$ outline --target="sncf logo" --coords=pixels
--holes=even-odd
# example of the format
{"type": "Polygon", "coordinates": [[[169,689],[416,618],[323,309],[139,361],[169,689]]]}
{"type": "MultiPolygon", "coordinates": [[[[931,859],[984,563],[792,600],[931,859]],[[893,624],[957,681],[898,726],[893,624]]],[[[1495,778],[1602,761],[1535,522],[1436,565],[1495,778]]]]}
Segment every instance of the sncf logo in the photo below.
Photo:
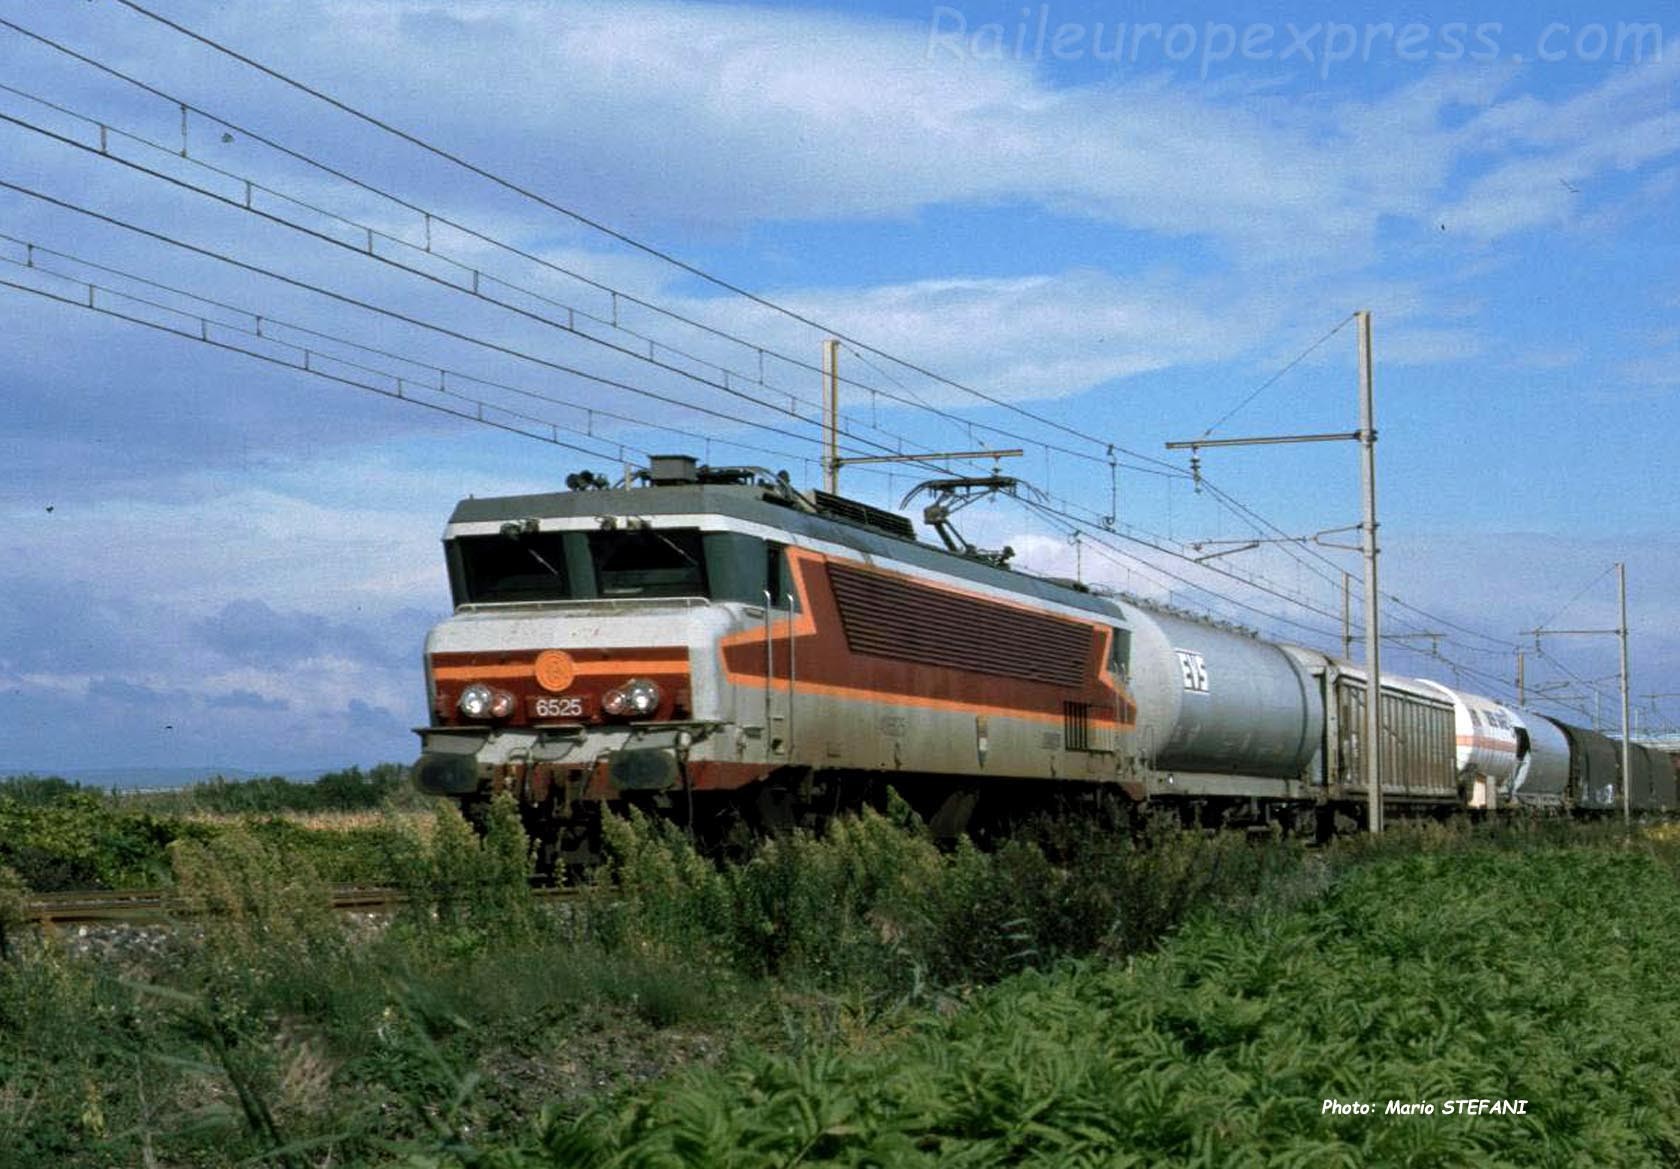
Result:
{"type": "Polygon", "coordinates": [[[1180,663],[1183,686],[1185,690],[1201,693],[1209,693],[1209,681],[1204,659],[1200,653],[1180,649],[1175,651],[1180,663]]]}

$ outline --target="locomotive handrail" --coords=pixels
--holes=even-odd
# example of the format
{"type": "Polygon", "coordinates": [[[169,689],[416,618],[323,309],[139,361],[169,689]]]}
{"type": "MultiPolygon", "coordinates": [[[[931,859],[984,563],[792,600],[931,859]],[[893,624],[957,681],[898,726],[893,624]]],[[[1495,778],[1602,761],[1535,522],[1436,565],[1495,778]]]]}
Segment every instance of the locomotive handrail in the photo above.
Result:
{"type": "Polygon", "coordinates": [[[773,594],[768,588],[764,590],[765,604],[763,620],[765,652],[764,711],[764,741],[767,764],[773,752],[773,727],[772,704],[773,660],[772,618],[775,611],[773,594]]]}
{"type": "Polygon", "coordinates": [[[796,758],[795,713],[796,668],[795,617],[795,599],[791,591],[788,597],[788,636],[789,688],[787,702],[787,752],[790,759],[796,758]]]}
{"type": "Polygon", "coordinates": [[[537,608],[543,609],[608,607],[608,608],[661,606],[690,608],[707,606],[712,603],[708,598],[694,596],[670,597],[603,597],[497,602],[466,602],[455,607],[456,613],[537,608]]]}

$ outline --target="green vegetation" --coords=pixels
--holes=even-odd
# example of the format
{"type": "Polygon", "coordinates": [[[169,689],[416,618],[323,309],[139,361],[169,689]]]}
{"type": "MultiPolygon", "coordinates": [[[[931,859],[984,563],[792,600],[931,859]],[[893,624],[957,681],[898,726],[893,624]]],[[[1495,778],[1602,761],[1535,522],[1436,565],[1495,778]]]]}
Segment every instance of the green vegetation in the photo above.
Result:
{"type": "Polygon", "coordinates": [[[421,807],[423,799],[411,790],[406,767],[387,762],[363,771],[358,766],[327,773],[313,781],[303,782],[274,777],[234,780],[217,778],[172,792],[132,792],[125,798],[128,805],[159,814],[267,815],[286,812],[304,813],[369,811],[392,807],[421,807]]]}
{"type": "Polygon", "coordinates": [[[795,836],[769,845],[746,864],[720,869],[696,856],[679,833],[638,818],[614,824],[612,880],[624,893],[545,904],[529,898],[527,847],[511,804],[493,806],[482,842],[446,807],[426,832],[403,824],[388,859],[410,898],[383,929],[326,912],[322,871],[265,824],[232,826],[169,846],[177,904],[195,913],[189,925],[148,942],[150,951],[89,958],[49,939],[0,968],[0,1149],[17,1148],[23,1163],[221,1165],[249,1157],[297,1165],[473,1162],[482,1134],[533,1132],[541,1116],[576,1117],[598,1100],[684,1066],[714,1061],[745,1036],[779,1051],[891,1031],[921,1009],[947,1010],[974,986],[1064,954],[1123,950],[1147,930],[1165,930],[1197,899],[1255,892],[1276,849],[1249,850],[1238,838],[1161,832],[1142,850],[1123,837],[1088,835],[1056,866],[1035,846],[941,852],[906,811],[840,823],[821,840],[795,836]]]}
{"type": "Polygon", "coordinates": [[[1094,962],[1020,976],[982,994],[949,1019],[931,1020],[886,1050],[745,1053],[723,1069],[704,1070],[573,1123],[555,1124],[527,1150],[530,1164],[771,1166],[798,1163],[925,1165],[1106,1164],[1165,1165],[1674,1165],[1680,1158],[1680,993],[1672,974],[1680,942],[1680,906],[1674,868],[1646,852],[1582,848],[1419,855],[1358,868],[1314,905],[1199,918],[1163,953],[1128,966],[1094,962]],[[1434,1102],[1463,1097],[1527,1100],[1526,1116],[1383,1116],[1388,1100],[1434,1102]],[[1373,1103],[1374,1116],[1324,1116],[1324,1099],[1373,1103]]]}
{"type": "Polygon", "coordinates": [[[1130,837],[1076,823],[1058,826],[1053,851],[1025,837],[986,853],[963,841],[955,850],[940,850],[905,806],[895,800],[886,817],[872,812],[836,822],[821,839],[797,834],[768,842],[745,864],[718,868],[695,854],[677,829],[635,817],[607,825],[613,860],[607,878],[627,895],[600,908],[591,924],[603,943],[648,948],[748,978],[774,978],[786,986],[902,996],[918,990],[970,986],[1076,954],[1122,956],[1149,948],[1196,906],[1254,895],[1300,861],[1300,845],[1278,840],[1251,848],[1240,834],[1202,835],[1160,821],[1136,847],[1130,837]]]}
{"type": "Polygon", "coordinates": [[[0,799],[12,805],[26,807],[45,807],[67,801],[70,797],[86,794],[98,794],[82,785],[57,776],[38,776],[31,773],[0,778],[0,799]]]}
{"type": "Polygon", "coordinates": [[[289,853],[301,854],[330,882],[389,883],[393,878],[393,856],[403,845],[388,823],[350,821],[355,813],[394,813],[426,809],[431,803],[408,786],[405,768],[385,763],[366,771],[353,767],[305,784],[276,777],[243,781],[214,780],[177,791],[108,793],[56,777],[18,776],[0,780],[0,866],[9,867],[34,891],[154,886],[169,876],[168,847],[177,840],[207,841],[228,817],[244,817],[244,826],[289,853]],[[294,821],[303,816],[340,817],[336,823],[317,822],[307,828],[294,821]]]}
{"type": "Polygon", "coordinates": [[[524,838],[504,807],[485,842],[442,816],[429,844],[411,832],[401,860],[419,898],[383,931],[358,926],[330,910],[326,885],[309,861],[236,824],[201,840],[179,839],[170,846],[174,903],[193,917],[182,928],[143,933],[112,954],[77,953],[74,943],[50,937],[22,946],[0,969],[0,1165],[225,1165],[255,1156],[283,1165],[314,1165],[313,1149],[331,1147],[365,1160],[375,1157],[385,1116],[403,1133],[428,1132],[435,1099],[462,1094],[450,1068],[478,1053],[480,1040],[511,1042],[516,1009],[527,1027],[543,996],[564,1009],[571,990],[530,950],[503,952],[530,936],[524,838]],[[502,988],[488,1013],[456,997],[472,986],[502,988]],[[448,889],[447,913],[441,900],[424,898],[426,888],[448,889]],[[500,1023],[500,1035],[479,1030],[479,1021],[500,1023]]]}
{"type": "Polygon", "coordinates": [[[696,856],[677,831],[633,817],[610,827],[612,895],[537,903],[526,894],[527,849],[511,804],[496,804],[482,841],[445,807],[432,824],[393,823],[386,861],[410,896],[394,918],[376,923],[327,911],[323,872],[288,839],[236,823],[168,847],[177,903],[213,913],[114,952],[17,933],[0,971],[0,1165],[610,1166],[849,1164],[1664,1165],[1680,1160],[1680,988],[1670,970],[1680,945],[1680,840],[1555,826],[1488,832],[1426,827],[1310,852],[1293,842],[1154,827],[1139,839],[1064,823],[991,852],[938,848],[902,806],[767,844],[745,862],[720,868],[696,856]],[[1526,1117],[1323,1116],[1322,1101],[1441,1101],[1458,1096],[1529,1100],[1526,1117]]]}
{"type": "Polygon", "coordinates": [[[109,798],[69,785],[45,799],[42,786],[34,784],[23,799],[0,793],[0,864],[14,870],[30,888],[39,891],[81,888],[121,888],[156,884],[166,872],[166,847],[177,837],[194,832],[192,825],[122,808],[109,798]]]}

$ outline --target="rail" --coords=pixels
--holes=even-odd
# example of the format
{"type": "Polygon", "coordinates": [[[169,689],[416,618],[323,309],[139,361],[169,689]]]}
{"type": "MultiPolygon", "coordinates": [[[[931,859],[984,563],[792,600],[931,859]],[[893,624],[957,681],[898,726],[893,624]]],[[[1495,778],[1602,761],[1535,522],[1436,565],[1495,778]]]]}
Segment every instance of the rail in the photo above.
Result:
{"type": "MultiPolygon", "coordinates": [[[[73,891],[32,894],[26,901],[25,920],[38,925],[60,925],[99,922],[143,922],[193,916],[199,912],[189,900],[163,889],[73,891]]],[[[408,899],[406,891],[394,887],[343,885],[331,889],[330,906],[336,911],[377,910],[398,906],[408,899]]],[[[576,886],[532,886],[531,895],[543,899],[573,897],[595,890],[576,886]]]]}

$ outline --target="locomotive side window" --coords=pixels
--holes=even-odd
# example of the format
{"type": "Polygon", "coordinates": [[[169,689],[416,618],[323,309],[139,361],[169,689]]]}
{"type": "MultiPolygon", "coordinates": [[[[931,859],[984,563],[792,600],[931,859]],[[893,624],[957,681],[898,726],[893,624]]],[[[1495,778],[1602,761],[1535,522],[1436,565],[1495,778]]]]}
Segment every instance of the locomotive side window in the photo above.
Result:
{"type": "Polygon", "coordinates": [[[707,532],[701,538],[707,598],[716,601],[731,601],[753,606],[762,606],[768,593],[777,609],[786,610],[793,595],[791,569],[784,544],[737,532],[707,532]]]}
{"type": "Polygon", "coordinates": [[[636,597],[707,596],[704,556],[699,532],[691,529],[643,530],[594,532],[588,537],[601,597],[636,597]]]}
{"type": "Polygon", "coordinates": [[[1115,627],[1112,632],[1109,668],[1111,673],[1119,679],[1129,681],[1130,669],[1131,630],[1115,627]]]}
{"type": "Polygon", "coordinates": [[[457,603],[498,603],[568,599],[572,594],[563,534],[556,532],[534,532],[511,535],[465,536],[452,541],[452,557],[458,567],[459,593],[457,603]]]}
{"type": "Polygon", "coordinates": [[[766,542],[767,555],[766,590],[773,596],[775,605],[779,608],[786,608],[794,594],[792,571],[792,566],[787,557],[785,545],[773,542],[766,542]]]}

